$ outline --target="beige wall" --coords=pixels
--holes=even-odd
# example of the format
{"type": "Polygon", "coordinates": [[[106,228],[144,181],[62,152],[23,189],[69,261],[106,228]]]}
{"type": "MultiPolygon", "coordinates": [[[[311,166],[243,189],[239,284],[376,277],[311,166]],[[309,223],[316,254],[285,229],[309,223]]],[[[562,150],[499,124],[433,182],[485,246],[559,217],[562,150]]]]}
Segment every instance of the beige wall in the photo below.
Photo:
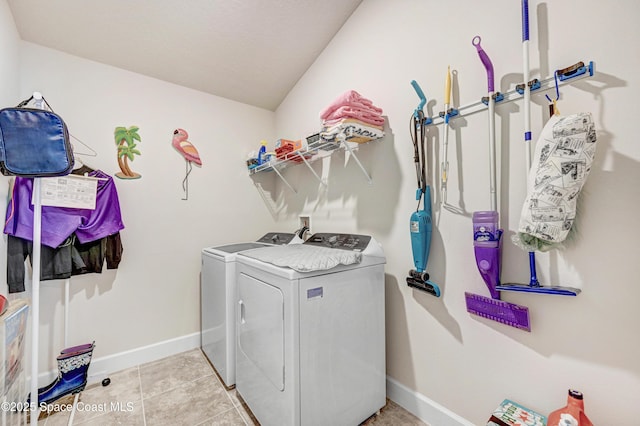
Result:
{"type": "Polygon", "coordinates": [[[9,8],[7,2],[0,2],[0,96],[0,100],[4,106],[5,103],[12,104],[17,93],[18,73],[18,53],[19,37],[9,8]]]}
{"type": "MultiPolygon", "coordinates": [[[[634,20],[640,15],[640,4],[626,1],[607,3],[591,0],[575,5],[564,2],[534,2],[530,3],[532,77],[547,78],[556,70],[580,61],[596,61],[596,77],[562,88],[559,109],[564,114],[590,110],[596,121],[599,143],[594,167],[581,197],[576,237],[564,250],[538,256],[538,275],[543,284],[571,285],[583,289],[578,298],[508,293],[502,299],[529,307],[532,324],[531,334],[467,314],[464,291],[489,295],[477,271],[472,248],[471,212],[489,209],[488,145],[487,112],[478,113],[455,123],[449,134],[449,202],[458,208],[456,213],[434,206],[434,232],[428,270],[444,292],[440,299],[409,288],[403,280],[413,264],[409,236],[409,217],[416,205],[413,148],[409,135],[409,117],[419,101],[409,82],[417,80],[426,94],[430,116],[442,110],[446,65],[455,70],[453,99],[456,106],[470,104],[486,94],[486,73],[470,40],[477,34],[494,64],[497,88],[505,93],[523,78],[520,3],[507,0],[443,2],[365,0],[277,110],[277,132],[284,137],[303,134],[319,125],[318,112],[343,91],[353,88],[382,108],[388,120],[387,138],[361,148],[358,155],[373,176],[373,184],[369,186],[355,164],[339,154],[314,170],[328,177],[329,186],[325,190],[303,166],[287,172],[300,188],[297,195],[282,187],[279,196],[284,220],[309,212],[316,231],[338,230],[375,235],[387,252],[387,373],[393,379],[475,424],[483,424],[494,407],[507,397],[546,414],[565,404],[568,387],[584,391],[587,409],[596,424],[630,425],[638,422],[634,408],[640,393],[640,341],[637,337],[640,314],[636,306],[640,293],[636,278],[640,167],[640,151],[632,116],[640,95],[638,69],[640,60],[631,47],[640,44],[640,32],[634,20]]],[[[510,236],[516,230],[525,193],[522,101],[497,106],[496,129],[500,140],[499,183],[501,224],[510,236]]],[[[528,255],[506,240],[503,252],[502,281],[529,283],[528,255]]],[[[437,186],[441,128],[429,132],[430,183],[437,186]]],[[[532,128],[535,142],[547,115],[547,102],[542,94],[533,95],[532,128]]]]}
{"type": "MultiPolygon", "coordinates": [[[[18,101],[18,86],[19,80],[18,65],[19,45],[20,41],[11,12],[6,2],[2,1],[0,4],[0,105],[5,106],[14,106],[18,101]]],[[[6,185],[0,185],[0,211],[5,211],[8,188],[6,185]]],[[[0,257],[0,277],[6,277],[6,250],[0,257]]],[[[6,293],[6,288],[1,293],[6,293]]]]}
{"type": "MultiPolygon", "coordinates": [[[[36,90],[42,93],[56,112],[66,120],[77,152],[89,152],[74,136],[97,152],[96,157],[78,156],[87,165],[113,175],[118,171],[113,133],[115,127],[137,125],[142,139],[138,146],[142,154],[130,163],[132,169],[142,175],[141,179],[128,181],[115,179],[125,227],[121,234],[124,247],[123,259],[118,269],[71,278],[69,345],[96,340],[96,359],[199,332],[200,326],[199,290],[200,250],[206,246],[258,239],[266,230],[274,230],[274,219],[248,176],[244,162],[248,152],[258,148],[260,139],[273,137],[274,129],[274,113],[82,59],[26,42],[20,42],[20,87],[18,97],[25,98],[36,90]],[[171,145],[173,132],[178,126],[187,130],[203,161],[203,167],[194,167],[189,179],[189,198],[183,202],[182,180],[185,174],[185,162],[171,145]]],[[[42,281],[41,286],[40,339],[40,371],[55,370],[55,356],[63,346],[63,281],[42,281]]],[[[6,188],[8,178],[0,178],[4,183],[1,187],[6,188]]]]}
{"type": "MultiPolygon", "coordinates": [[[[471,211],[489,209],[486,116],[481,112],[458,123],[449,140],[451,171],[448,198],[463,214],[436,208],[429,270],[444,292],[439,299],[408,288],[403,280],[412,263],[407,220],[414,209],[415,176],[407,122],[418,101],[409,83],[416,78],[429,100],[428,112],[440,111],[446,65],[457,71],[453,100],[457,106],[477,101],[486,91],[485,74],[470,41],[478,33],[493,61],[500,90],[509,90],[521,76],[520,2],[464,0],[458,3],[366,0],[307,72],[275,114],[18,41],[6,2],[0,2],[0,101],[9,106],[38,89],[67,121],[72,133],[99,153],[83,160],[113,175],[117,170],[112,133],[116,125],[140,125],[142,155],[132,165],[144,176],[136,182],[116,181],[127,228],[123,231],[124,257],[119,270],[72,279],[70,344],[97,340],[96,357],[110,356],[199,331],[198,278],[202,246],[254,239],[268,229],[294,230],[300,213],[311,214],[313,230],[369,233],[382,242],[387,254],[387,372],[392,379],[475,424],[482,424],[501,400],[507,397],[546,414],[564,403],[569,386],[584,391],[590,418],[597,424],[635,424],[634,404],[640,392],[640,348],[637,337],[639,288],[636,284],[638,190],[640,153],[632,117],[638,97],[639,58],[632,50],[640,41],[636,20],[640,5],[630,2],[531,3],[532,76],[544,77],[579,60],[595,60],[597,76],[562,89],[561,112],[592,111],[598,130],[598,156],[581,199],[577,238],[563,251],[537,257],[540,281],[577,286],[584,291],[576,298],[515,294],[504,295],[504,299],[530,307],[532,322],[531,334],[471,316],[465,310],[464,291],[488,294],[475,268],[470,235],[471,211]],[[284,172],[297,188],[297,195],[267,175],[251,180],[244,169],[245,153],[256,148],[260,139],[299,138],[319,128],[318,112],[341,92],[354,88],[383,108],[388,119],[387,138],[363,148],[357,153],[374,180],[370,186],[353,161],[339,153],[314,169],[329,179],[325,189],[301,165],[284,172]],[[189,201],[181,201],[184,163],[169,145],[174,127],[186,127],[206,163],[191,174],[189,201]],[[255,183],[263,183],[266,192],[257,191],[255,183]]],[[[502,225],[511,233],[515,230],[525,194],[521,102],[498,107],[497,129],[502,141],[499,182],[502,225]]],[[[54,356],[62,346],[62,282],[47,282],[42,289],[40,372],[54,368],[54,356]]],[[[528,278],[527,255],[506,240],[502,280],[525,282],[528,278]]],[[[546,101],[538,93],[532,110],[534,141],[546,116],[546,101]]],[[[432,129],[429,143],[434,155],[438,155],[440,129],[432,129]]],[[[437,182],[436,159],[431,160],[431,183],[437,182]]]]}

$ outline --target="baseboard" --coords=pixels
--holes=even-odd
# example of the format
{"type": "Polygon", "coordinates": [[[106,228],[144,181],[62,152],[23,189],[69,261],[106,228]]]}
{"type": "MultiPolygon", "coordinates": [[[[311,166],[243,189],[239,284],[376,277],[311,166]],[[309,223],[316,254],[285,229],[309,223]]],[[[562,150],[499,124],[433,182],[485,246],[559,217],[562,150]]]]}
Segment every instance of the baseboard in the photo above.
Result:
{"type": "MultiPolygon", "coordinates": [[[[200,347],[200,332],[191,334],[99,358],[93,358],[90,365],[88,383],[97,383],[112,373],[157,360],[183,352],[200,347]]],[[[438,426],[474,426],[473,424],[434,401],[417,392],[412,390],[395,380],[387,376],[386,383],[387,397],[429,425],[438,426]]],[[[48,371],[39,375],[39,383],[44,384],[50,383],[57,376],[57,371],[48,371]]]]}
{"type": "MultiPolygon", "coordinates": [[[[92,358],[89,370],[88,384],[99,382],[112,373],[146,363],[151,362],[186,351],[200,347],[200,332],[196,332],[191,334],[118,353],[98,358],[92,358]]],[[[56,377],[58,371],[48,371],[39,375],[39,382],[41,385],[49,383],[56,377]]]]}
{"type": "Polygon", "coordinates": [[[417,392],[410,389],[393,379],[387,376],[387,397],[429,425],[436,426],[474,426],[474,424],[454,413],[436,402],[417,392]]]}

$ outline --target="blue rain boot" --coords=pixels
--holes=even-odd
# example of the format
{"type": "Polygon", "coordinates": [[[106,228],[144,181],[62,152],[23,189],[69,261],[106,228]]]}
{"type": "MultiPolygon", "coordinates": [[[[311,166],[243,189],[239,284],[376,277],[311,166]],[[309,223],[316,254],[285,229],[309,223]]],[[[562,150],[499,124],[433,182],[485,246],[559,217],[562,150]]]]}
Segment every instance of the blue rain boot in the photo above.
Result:
{"type": "Polygon", "coordinates": [[[83,351],[91,349],[93,349],[95,342],[95,341],[89,344],[84,344],[67,348],[63,349],[60,353],[61,355],[66,354],[70,354],[68,353],[83,351]]]}
{"type": "Polygon", "coordinates": [[[66,352],[57,357],[58,369],[58,376],[54,382],[38,390],[38,404],[44,403],[49,404],[67,395],[81,392],[85,387],[87,382],[88,370],[91,360],[94,344],[82,345],[78,347],[80,350],[72,352],[66,352]]]}

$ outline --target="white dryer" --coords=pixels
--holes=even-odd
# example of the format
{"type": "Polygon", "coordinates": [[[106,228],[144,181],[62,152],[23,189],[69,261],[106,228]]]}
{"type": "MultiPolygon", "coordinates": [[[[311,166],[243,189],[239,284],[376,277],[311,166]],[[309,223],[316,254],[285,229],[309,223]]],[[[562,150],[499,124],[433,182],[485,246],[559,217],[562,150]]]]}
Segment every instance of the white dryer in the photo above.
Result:
{"type": "Polygon", "coordinates": [[[255,242],[233,244],[216,247],[210,247],[202,249],[201,280],[201,348],[228,389],[235,385],[235,309],[237,304],[236,293],[235,266],[237,253],[244,250],[283,244],[288,244],[294,242],[303,243],[294,233],[278,233],[272,232],[266,234],[255,242]]]}
{"type": "Polygon", "coordinates": [[[381,247],[371,236],[340,234],[315,234],[303,244],[255,249],[238,253],[236,269],[238,294],[236,372],[236,389],[262,426],[307,425],[357,425],[380,410],[386,404],[385,353],[385,311],[384,266],[386,259],[381,247]]]}

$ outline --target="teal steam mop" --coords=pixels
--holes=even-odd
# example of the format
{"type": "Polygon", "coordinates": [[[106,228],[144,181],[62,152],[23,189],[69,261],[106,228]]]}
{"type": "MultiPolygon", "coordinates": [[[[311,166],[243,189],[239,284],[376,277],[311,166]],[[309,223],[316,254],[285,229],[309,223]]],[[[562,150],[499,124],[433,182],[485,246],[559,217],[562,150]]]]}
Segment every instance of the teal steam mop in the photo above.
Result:
{"type": "Polygon", "coordinates": [[[425,291],[434,296],[439,297],[441,293],[438,285],[429,280],[429,275],[426,271],[429,256],[432,230],[431,196],[430,187],[426,182],[427,178],[426,169],[426,154],[425,131],[424,126],[430,123],[431,119],[424,116],[423,108],[427,100],[418,84],[414,79],[411,83],[420,99],[420,103],[411,117],[410,131],[414,147],[414,161],[416,168],[417,182],[416,199],[418,203],[416,211],[412,213],[410,220],[411,243],[415,269],[410,270],[406,281],[409,286],[425,291]],[[420,211],[420,203],[422,199],[423,209],[420,211]]]}

